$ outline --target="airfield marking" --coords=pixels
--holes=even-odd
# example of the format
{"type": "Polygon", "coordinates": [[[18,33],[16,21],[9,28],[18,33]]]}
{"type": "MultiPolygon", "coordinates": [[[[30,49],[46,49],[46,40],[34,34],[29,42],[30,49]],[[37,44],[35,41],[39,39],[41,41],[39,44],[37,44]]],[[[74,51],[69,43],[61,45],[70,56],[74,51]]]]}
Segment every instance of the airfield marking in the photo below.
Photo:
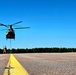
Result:
{"type": "Polygon", "coordinates": [[[29,75],[27,72],[17,60],[12,53],[11,55],[10,53],[9,63],[8,61],[7,67],[6,67],[3,75],[29,75]]]}

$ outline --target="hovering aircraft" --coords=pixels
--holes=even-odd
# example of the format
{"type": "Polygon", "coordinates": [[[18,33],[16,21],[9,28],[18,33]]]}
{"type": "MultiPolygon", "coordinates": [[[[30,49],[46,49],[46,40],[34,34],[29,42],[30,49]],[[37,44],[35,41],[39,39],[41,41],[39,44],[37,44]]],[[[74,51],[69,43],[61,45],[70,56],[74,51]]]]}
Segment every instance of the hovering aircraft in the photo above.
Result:
{"type": "MultiPolygon", "coordinates": [[[[1,23],[0,26],[5,26],[7,29],[6,35],[6,39],[15,39],[15,33],[14,29],[22,29],[31,28],[29,27],[21,27],[15,28],[11,27],[13,26],[22,22],[23,21],[20,21],[13,24],[7,25],[1,23]]],[[[2,30],[4,30],[3,28],[2,30]]]]}

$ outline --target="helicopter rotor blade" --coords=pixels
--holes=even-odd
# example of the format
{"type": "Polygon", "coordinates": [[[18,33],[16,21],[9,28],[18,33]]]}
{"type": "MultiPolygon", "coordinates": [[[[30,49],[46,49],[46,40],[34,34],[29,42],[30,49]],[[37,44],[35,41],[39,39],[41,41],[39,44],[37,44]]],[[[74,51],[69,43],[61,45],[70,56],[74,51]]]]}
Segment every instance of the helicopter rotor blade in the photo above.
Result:
{"type": "Polygon", "coordinates": [[[11,24],[12,26],[22,22],[23,21],[18,21],[20,22],[17,22],[13,24],[11,24]]]}
{"type": "Polygon", "coordinates": [[[8,26],[1,23],[0,26],[3,26],[8,27],[8,26]]]}
{"type": "Polygon", "coordinates": [[[26,29],[31,27],[20,27],[18,28],[13,28],[16,29],[26,29]]]}

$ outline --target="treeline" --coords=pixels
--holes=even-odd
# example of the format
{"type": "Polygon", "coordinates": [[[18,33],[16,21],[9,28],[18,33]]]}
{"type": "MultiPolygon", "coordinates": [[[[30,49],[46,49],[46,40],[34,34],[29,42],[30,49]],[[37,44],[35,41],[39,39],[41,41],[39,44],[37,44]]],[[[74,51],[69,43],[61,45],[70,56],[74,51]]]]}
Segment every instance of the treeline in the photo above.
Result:
{"type": "MultiPolygon", "coordinates": [[[[56,52],[54,53],[61,52],[61,53],[64,52],[76,52],[76,48],[37,48],[27,49],[29,48],[23,49],[18,49],[20,48],[16,49],[13,48],[12,50],[8,49],[5,51],[8,53],[51,53],[56,52]]],[[[0,49],[0,53],[3,53],[3,49],[0,49]]]]}

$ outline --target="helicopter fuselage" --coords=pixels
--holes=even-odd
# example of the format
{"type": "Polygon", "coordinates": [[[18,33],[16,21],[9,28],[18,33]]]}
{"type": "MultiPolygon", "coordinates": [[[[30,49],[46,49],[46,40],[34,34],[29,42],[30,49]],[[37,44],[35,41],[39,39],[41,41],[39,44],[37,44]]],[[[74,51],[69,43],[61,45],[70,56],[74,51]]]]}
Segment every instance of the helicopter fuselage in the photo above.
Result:
{"type": "Polygon", "coordinates": [[[15,39],[15,33],[12,27],[12,25],[10,25],[6,33],[6,39],[15,39]]]}
{"type": "Polygon", "coordinates": [[[15,39],[15,34],[14,29],[22,29],[31,28],[29,27],[21,27],[15,28],[11,27],[13,26],[22,22],[23,21],[20,21],[13,24],[7,25],[6,25],[2,23],[1,22],[0,26],[4,26],[9,29],[7,30],[6,35],[6,39],[15,39]]]}

